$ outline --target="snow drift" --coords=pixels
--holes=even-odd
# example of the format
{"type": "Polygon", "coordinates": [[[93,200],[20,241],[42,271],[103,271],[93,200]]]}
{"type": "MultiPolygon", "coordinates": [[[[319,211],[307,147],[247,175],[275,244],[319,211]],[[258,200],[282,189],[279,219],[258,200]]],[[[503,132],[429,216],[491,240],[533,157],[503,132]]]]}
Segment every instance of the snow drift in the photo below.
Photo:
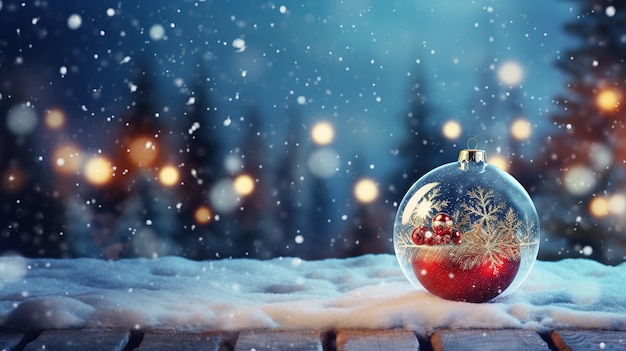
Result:
{"type": "Polygon", "coordinates": [[[422,290],[417,290],[406,280],[392,255],[368,255],[354,258],[305,261],[298,258],[279,258],[262,261],[251,259],[228,259],[198,262],[176,257],[107,261],[92,259],[26,259],[19,257],[0,257],[0,326],[27,329],[93,327],[158,328],[182,330],[214,329],[219,330],[235,330],[249,328],[314,328],[326,330],[342,328],[412,329],[424,336],[440,328],[524,328],[542,331],[557,328],[583,328],[626,329],[626,267],[622,265],[613,267],[584,259],[572,259],[555,262],[537,262],[525,283],[514,293],[483,304],[446,301],[422,290]]]}

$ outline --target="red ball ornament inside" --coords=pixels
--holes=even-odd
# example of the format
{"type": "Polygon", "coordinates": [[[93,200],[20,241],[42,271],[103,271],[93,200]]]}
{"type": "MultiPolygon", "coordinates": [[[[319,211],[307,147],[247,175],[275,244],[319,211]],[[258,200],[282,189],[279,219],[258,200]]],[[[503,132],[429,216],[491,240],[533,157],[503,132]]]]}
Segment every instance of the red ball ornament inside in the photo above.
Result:
{"type": "Polygon", "coordinates": [[[449,234],[453,228],[452,229],[453,223],[451,216],[445,213],[439,213],[435,215],[432,221],[432,225],[433,229],[436,234],[441,235],[449,234]]]}
{"type": "Polygon", "coordinates": [[[536,210],[528,194],[511,175],[487,163],[484,151],[470,148],[468,143],[468,149],[460,151],[458,161],[441,166],[431,171],[416,181],[401,201],[394,223],[394,249],[401,269],[410,282],[417,287],[445,299],[470,302],[485,302],[514,291],[524,280],[535,262],[539,246],[539,222],[536,210]]]}

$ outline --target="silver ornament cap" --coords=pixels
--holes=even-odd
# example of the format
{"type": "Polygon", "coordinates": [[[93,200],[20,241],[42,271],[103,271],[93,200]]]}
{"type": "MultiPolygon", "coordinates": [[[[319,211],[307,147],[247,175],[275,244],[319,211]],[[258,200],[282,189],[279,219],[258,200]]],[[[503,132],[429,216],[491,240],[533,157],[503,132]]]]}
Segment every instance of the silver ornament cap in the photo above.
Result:
{"type": "Polygon", "coordinates": [[[478,143],[476,137],[470,137],[467,142],[467,149],[460,150],[458,158],[459,168],[464,171],[469,169],[471,165],[476,165],[483,166],[486,162],[486,154],[485,150],[481,150],[477,149],[478,143]]]}

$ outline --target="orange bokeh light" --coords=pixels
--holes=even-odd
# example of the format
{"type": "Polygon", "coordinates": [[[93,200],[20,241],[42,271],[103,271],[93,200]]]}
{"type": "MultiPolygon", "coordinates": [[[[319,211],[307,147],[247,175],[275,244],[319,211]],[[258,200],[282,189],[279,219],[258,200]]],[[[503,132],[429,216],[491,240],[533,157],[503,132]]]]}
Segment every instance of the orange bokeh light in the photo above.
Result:
{"type": "Polygon", "coordinates": [[[601,218],[605,217],[609,214],[610,208],[610,203],[608,198],[602,196],[598,196],[600,197],[596,197],[590,202],[589,207],[590,212],[593,216],[597,218],[601,218]]]}
{"type": "Polygon", "coordinates": [[[132,141],[128,150],[129,157],[132,162],[141,167],[145,166],[149,166],[153,164],[157,158],[158,154],[155,141],[151,138],[147,137],[138,137],[132,141]]]}
{"type": "Polygon", "coordinates": [[[211,215],[212,215],[211,211],[208,207],[204,206],[199,206],[194,213],[194,217],[197,223],[201,224],[205,224],[211,221],[211,215]]]}
{"type": "Polygon", "coordinates": [[[245,196],[249,195],[253,192],[255,188],[255,184],[254,179],[250,176],[246,174],[241,174],[234,179],[233,185],[235,192],[241,196],[245,196]]]}
{"type": "Polygon", "coordinates": [[[173,166],[164,166],[159,172],[159,180],[163,185],[167,186],[171,186],[176,185],[179,179],[179,172],[177,168],[173,166]]]}
{"type": "Polygon", "coordinates": [[[52,110],[48,110],[45,116],[45,123],[47,127],[53,130],[56,130],[61,128],[64,126],[66,118],[64,112],[58,109],[50,109],[52,110]]]}
{"type": "Polygon", "coordinates": [[[27,176],[23,170],[18,166],[13,165],[8,167],[2,175],[2,186],[4,190],[8,193],[17,193],[22,190],[26,183],[26,178],[27,176]]]}
{"type": "Polygon", "coordinates": [[[87,180],[91,183],[95,185],[102,185],[106,183],[111,179],[112,175],[112,167],[111,163],[107,158],[100,156],[96,156],[87,161],[84,171],[85,176],[87,180]]]}
{"type": "Polygon", "coordinates": [[[53,165],[55,170],[63,174],[70,174],[77,173],[80,169],[82,165],[84,156],[83,158],[82,152],[79,147],[72,143],[65,143],[55,148],[52,159],[53,165]]]}
{"type": "Polygon", "coordinates": [[[596,105],[602,110],[606,112],[613,112],[619,109],[620,101],[620,94],[616,90],[612,89],[603,89],[597,94],[596,99],[596,105]]]}

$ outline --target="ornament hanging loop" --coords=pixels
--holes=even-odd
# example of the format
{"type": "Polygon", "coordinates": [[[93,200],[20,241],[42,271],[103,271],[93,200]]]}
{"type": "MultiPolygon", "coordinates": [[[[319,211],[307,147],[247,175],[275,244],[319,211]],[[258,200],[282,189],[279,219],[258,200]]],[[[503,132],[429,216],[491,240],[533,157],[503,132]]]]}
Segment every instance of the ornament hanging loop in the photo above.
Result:
{"type": "Polygon", "coordinates": [[[477,149],[478,141],[476,137],[470,137],[467,142],[467,149],[461,150],[458,157],[459,167],[461,170],[466,171],[472,168],[476,169],[480,172],[484,171],[484,167],[486,163],[486,151],[477,149]],[[473,147],[470,146],[473,144],[473,147]]]}
{"type": "Polygon", "coordinates": [[[478,142],[477,138],[475,137],[470,137],[467,141],[467,149],[470,150],[477,150],[478,142]],[[469,146],[473,143],[474,145],[474,147],[469,146]]]}

